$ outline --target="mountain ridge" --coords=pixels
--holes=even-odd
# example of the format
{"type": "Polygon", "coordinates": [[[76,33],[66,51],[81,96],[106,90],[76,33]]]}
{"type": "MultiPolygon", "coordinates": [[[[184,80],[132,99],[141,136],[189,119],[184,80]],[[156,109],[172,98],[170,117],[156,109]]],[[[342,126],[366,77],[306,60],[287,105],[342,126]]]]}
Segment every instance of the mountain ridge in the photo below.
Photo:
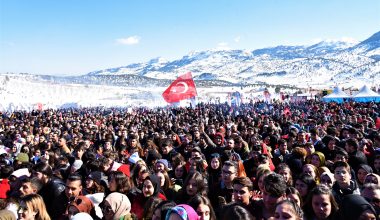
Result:
{"type": "Polygon", "coordinates": [[[136,63],[125,66],[96,71],[86,74],[92,76],[109,75],[136,75],[159,79],[174,79],[179,75],[191,71],[195,80],[223,80],[234,83],[249,83],[264,82],[271,83],[280,77],[284,78],[278,83],[296,84],[304,80],[311,84],[320,84],[345,83],[354,81],[356,76],[358,76],[367,83],[374,82],[380,82],[380,32],[378,32],[359,43],[355,43],[346,41],[334,41],[328,40],[319,42],[312,45],[297,45],[293,46],[281,45],[253,50],[254,51],[240,50],[210,50],[191,52],[179,59],[169,61],[159,57],[150,60],[146,62],[136,63]],[[313,83],[310,79],[314,79],[313,83]]]}

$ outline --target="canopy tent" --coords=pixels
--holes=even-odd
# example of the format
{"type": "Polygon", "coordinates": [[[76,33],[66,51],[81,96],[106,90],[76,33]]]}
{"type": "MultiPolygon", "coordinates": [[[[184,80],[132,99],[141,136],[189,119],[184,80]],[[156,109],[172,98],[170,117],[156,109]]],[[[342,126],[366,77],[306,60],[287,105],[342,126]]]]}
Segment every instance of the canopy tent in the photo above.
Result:
{"type": "Polygon", "coordinates": [[[364,85],[354,97],[353,97],[356,102],[372,102],[372,101],[376,102],[380,102],[380,94],[377,93],[373,91],[365,85],[364,85]]]}
{"type": "Polygon", "coordinates": [[[329,94],[323,97],[322,100],[326,102],[332,102],[341,103],[345,101],[347,99],[352,98],[344,92],[338,87],[336,87],[331,94],[329,94]]]}

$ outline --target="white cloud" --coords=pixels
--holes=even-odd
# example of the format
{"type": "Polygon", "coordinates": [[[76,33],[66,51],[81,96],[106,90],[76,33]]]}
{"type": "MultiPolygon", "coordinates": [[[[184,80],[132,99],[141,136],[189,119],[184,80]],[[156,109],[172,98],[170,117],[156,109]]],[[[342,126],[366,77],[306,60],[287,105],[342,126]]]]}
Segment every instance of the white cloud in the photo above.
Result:
{"type": "Polygon", "coordinates": [[[140,37],[138,36],[129,36],[131,37],[117,39],[116,41],[118,44],[127,45],[134,45],[139,43],[140,41],[140,37]]]}
{"type": "Polygon", "coordinates": [[[234,41],[237,43],[239,43],[241,39],[241,38],[242,37],[238,36],[234,38],[234,41]]]}

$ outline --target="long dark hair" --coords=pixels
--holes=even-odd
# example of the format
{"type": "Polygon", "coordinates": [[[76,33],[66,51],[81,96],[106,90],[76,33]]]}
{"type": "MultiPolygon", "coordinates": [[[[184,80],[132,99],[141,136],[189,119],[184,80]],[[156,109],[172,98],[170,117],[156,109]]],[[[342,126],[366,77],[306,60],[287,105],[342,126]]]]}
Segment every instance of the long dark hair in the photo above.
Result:
{"type": "Polygon", "coordinates": [[[147,201],[144,206],[143,219],[152,219],[154,211],[159,204],[163,201],[165,201],[161,198],[157,197],[150,197],[147,201]]]}
{"type": "Polygon", "coordinates": [[[182,193],[187,195],[186,190],[187,186],[188,186],[191,179],[194,179],[197,185],[197,190],[198,190],[197,194],[203,195],[207,195],[207,189],[208,191],[207,184],[204,179],[201,173],[196,171],[194,172],[190,172],[186,178],[182,188],[182,193]]]}
{"type": "Polygon", "coordinates": [[[197,210],[200,204],[203,204],[208,206],[210,210],[210,220],[216,220],[216,216],[213,208],[210,201],[206,196],[200,195],[196,195],[190,199],[189,203],[188,204],[195,210],[197,210]]]}
{"type": "Polygon", "coordinates": [[[254,219],[251,213],[245,208],[235,203],[233,203],[226,206],[225,207],[223,212],[222,213],[222,219],[225,220],[236,219],[243,220],[247,220],[254,219]]]}
{"type": "Polygon", "coordinates": [[[319,195],[328,195],[330,200],[331,206],[331,213],[328,219],[334,219],[334,217],[336,214],[339,208],[339,207],[334,197],[330,188],[322,184],[321,184],[312,189],[308,197],[304,207],[305,214],[308,220],[309,219],[313,219],[313,218],[315,215],[312,205],[312,200],[314,196],[319,195]]]}
{"type": "Polygon", "coordinates": [[[138,184],[137,180],[139,177],[139,175],[142,170],[148,170],[147,166],[143,164],[139,163],[138,162],[134,168],[133,167],[132,174],[132,179],[134,186],[136,186],[137,188],[138,184]]]}
{"type": "Polygon", "coordinates": [[[285,204],[290,205],[293,209],[293,214],[297,215],[296,216],[296,219],[298,220],[302,220],[303,218],[303,214],[304,216],[303,210],[293,201],[288,199],[284,199],[286,200],[283,200],[276,204],[276,208],[280,205],[285,204]]]}
{"type": "Polygon", "coordinates": [[[105,192],[105,187],[97,182],[95,181],[93,181],[93,186],[90,188],[88,188],[84,189],[86,190],[88,194],[92,194],[96,193],[105,192]]]}
{"type": "Polygon", "coordinates": [[[191,165],[196,167],[195,170],[202,174],[203,178],[208,179],[208,173],[206,168],[205,167],[205,161],[202,159],[197,159],[193,161],[191,165]]]}
{"type": "Polygon", "coordinates": [[[160,173],[162,173],[164,175],[165,181],[164,185],[162,186],[161,187],[162,190],[165,191],[169,189],[170,187],[171,189],[173,185],[168,173],[169,172],[167,172],[163,170],[164,171],[160,171],[160,173]]]}
{"type": "Polygon", "coordinates": [[[123,172],[119,171],[112,171],[110,175],[110,179],[111,177],[115,179],[117,188],[116,187],[116,192],[120,192],[121,193],[127,195],[131,189],[132,188],[130,180],[123,172]]]}
{"type": "MultiPolygon", "coordinates": [[[[314,178],[308,175],[303,174],[297,178],[295,182],[298,180],[302,182],[307,185],[308,189],[307,190],[307,194],[308,196],[310,192],[317,184],[314,178]]],[[[303,199],[306,200],[307,196],[303,196],[303,199]]]]}

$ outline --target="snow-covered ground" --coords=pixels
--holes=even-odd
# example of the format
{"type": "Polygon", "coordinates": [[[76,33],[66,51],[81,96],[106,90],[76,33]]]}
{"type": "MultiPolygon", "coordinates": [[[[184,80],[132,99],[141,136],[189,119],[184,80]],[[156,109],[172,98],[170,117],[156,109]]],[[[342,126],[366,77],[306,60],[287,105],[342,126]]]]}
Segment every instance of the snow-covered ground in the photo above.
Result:
{"type": "MultiPolygon", "coordinates": [[[[167,104],[161,96],[166,87],[159,87],[141,88],[131,87],[109,86],[74,84],[54,84],[50,82],[35,81],[29,77],[0,75],[0,111],[6,111],[25,110],[30,111],[39,107],[46,108],[90,107],[99,106],[109,107],[116,106],[144,106],[151,107],[166,106],[167,104]]],[[[243,88],[239,87],[211,87],[207,88],[197,88],[198,95],[197,102],[222,102],[229,101],[228,94],[237,91],[242,93],[244,102],[251,100],[263,99],[263,88],[259,88],[247,87],[243,88]]],[[[274,88],[269,88],[269,91],[274,95],[274,88]]],[[[293,92],[289,90],[288,93],[293,92]]]]}
{"type": "MultiPolygon", "coordinates": [[[[10,111],[25,110],[30,111],[34,109],[82,107],[93,107],[97,106],[112,107],[118,106],[123,107],[137,106],[156,107],[167,105],[162,96],[163,91],[168,87],[129,87],[82,84],[53,83],[52,81],[42,80],[36,76],[27,74],[0,74],[0,111],[10,111]]],[[[261,86],[253,87],[206,87],[197,88],[198,95],[196,101],[208,103],[219,103],[230,102],[229,94],[237,91],[242,94],[242,102],[248,102],[251,100],[264,100],[263,92],[265,88],[261,86]]],[[[281,89],[282,92],[291,96],[296,92],[300,91],[308,97],[314,97],[320,90],[327,89],[333,89],[335,85],[331,81],[331,85],[321,84],[313,84],[307,81],[300,81],[297,78],[289,79],[285,77],[271,76],[271,82],[277,86],[282,82],[291,80],[302,89],[281,89]],[[310,94],[309,88],[313,88],[313,93],[310,94]]],[[[359,90],[365,83],[366,79],[356,78],[356,80],[348,82],[344,84],[339,84],[340,88],[350,88],[354,90],[359,90]]],[[[267,88],[271,95],[271,99],[275,98],[279,100],[279,94],[275,94],[275,87],[269,87],[267,88]]],[[[187,105],[191,102],[187,100],[180,104],[187,105]]]]}

